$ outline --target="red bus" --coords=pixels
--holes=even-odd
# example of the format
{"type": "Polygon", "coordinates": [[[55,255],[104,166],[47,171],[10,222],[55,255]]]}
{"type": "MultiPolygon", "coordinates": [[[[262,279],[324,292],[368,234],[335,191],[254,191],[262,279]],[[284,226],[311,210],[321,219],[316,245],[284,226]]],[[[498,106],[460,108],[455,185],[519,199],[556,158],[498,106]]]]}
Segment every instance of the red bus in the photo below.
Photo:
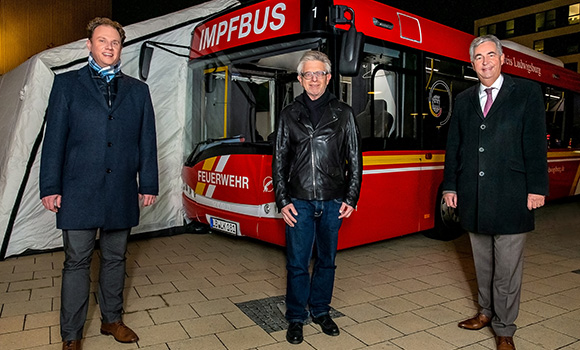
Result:
{"type": "MultiPolygon", "coordinates": [[[[339,237],[339,249],[351,247],[425,230],[435,237],[449,239],[461,232],[454,212],[441,203],[440,185],[442,181],[446,136],[455,96],[478,81],[469,61],[468,48],[473,36],[372,0],[265,0],[227,10],[201,22],[194,30],[189,54],[188,133],[192,151],[183,167],[183,203],[187,219],[207,224],[213,229],[237,236],[245,236],[279,245],[285,245],[284,223],[275,204],[271,176],[272,144],[269,139],[274,131],[279,111],[303,91],[297,80],[296,64],[306,50],[319,50],[327,53],[333,63],[332,78],[329,87],[334,94],[353,107],[363,139],[363,182],[357,211],[343,223],[339,237]]],[[[544,90],[549,143],[550,199],[579,194],[580,154],[580,75],[564,68],[558,61],[519,49],[514,44],[506,43],[503,72],[539,82],[544,90]]]]}

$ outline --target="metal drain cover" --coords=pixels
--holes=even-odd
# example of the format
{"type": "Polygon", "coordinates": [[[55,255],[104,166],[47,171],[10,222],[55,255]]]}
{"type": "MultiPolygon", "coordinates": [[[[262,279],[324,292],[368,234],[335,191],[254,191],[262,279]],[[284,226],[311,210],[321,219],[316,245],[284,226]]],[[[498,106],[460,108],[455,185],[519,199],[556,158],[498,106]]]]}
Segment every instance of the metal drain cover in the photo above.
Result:
{"type": "MultiPolygon", "coordinates": [[[[288,323],[285,318],[284,315],[286,308],[284,295],[280,296],[275,296],[267,298],[239,303],[235,304],[239,309],[266,332],[270,333],[287,329],[288,323]]],[[[331,308],[329,314],[334,318],[344,316],[343,314],[331,308]]],[[[306,323],[310,322],[309,318],[306,323]]]]}

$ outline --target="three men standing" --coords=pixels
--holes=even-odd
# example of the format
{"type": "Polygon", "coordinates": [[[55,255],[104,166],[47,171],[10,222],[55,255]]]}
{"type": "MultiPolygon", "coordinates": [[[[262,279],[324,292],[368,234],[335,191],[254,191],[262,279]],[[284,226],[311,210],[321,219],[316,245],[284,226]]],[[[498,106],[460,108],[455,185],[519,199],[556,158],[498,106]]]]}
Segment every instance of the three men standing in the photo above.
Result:
{"type": "Polygon", "coordinates": [[[352,109],[328,91],[327,86],[331,78],[331,63],[326,55],[317,51],[308,51],[302,56],[297,69],[299,81],[304,89],[303,93],[281,112],[275,143],[273,165],[273,175],[276,203],[286,223],[287,273],[286,318],[289,323],[286,340],[294,345],[303,342],[302,324],[311,316],[314,323],[319,324],[325,334],[335,336],[339,334],[338,327],[329,315],[334,283],[335,265],[339,230],[343,218],[350,217],[358,201],[362,177],[362,160],[360,137],[352,109]],[[316,255],[312,277],[309,272],[310,261],[314,251],[316,255]]]}
{"type": "Polygon", "coordinates": [[[101,257],[98,300],[102,318],[101,333],[111,335],[119,342],[135,342],[139,337],[122,322],[124,280],[125,276],[125,255],[130,229],[138,224],[140,200],[145,207],[154,204],[158,191],[158,174],[155,117],[147,85],[122,73],[120,59],[125,33],[120,24],[105,18],[96,18],[88,24],[87,46],[90,52],[88,65],[78,70],[56,75],[46,113],[46,125],[40,169],[40,197],[45,208],[56,213],[57,227],[63,230],[65,259],[62,279],[60,325],[64,350],[81,349],[81,340],[89,302],[90,280],[90,265],[98,231],[101,257]]]}
{"type": "MultiPolygon", "coordinates": [[[[120,56],[125,35],[119,23],[98,17],[89,24],[89,64],[81,69],[56,76],[46,115],[46,133],[42,151],[40,188],[43,205],[57,214],[57,227],[63,230],[65,257],[62,285],[61,328],[64,349],[80,349],[89,296],[89,271],[96,235],[100,230],[101,268],[99,287],[99,304],[102,316],[101,333],[113,335],[119,342],[135,342],[139,337],[121,321],[125,267],[125,254],[130,228],[138,224],[140,198],[144,206],[153,205],[158,193],[157,157],[154,114],[147,85],[120,73],[120,56]]],[[[519,307],[523,269],[523,249],[527,232],[534,229],[534,210],[542,206],[548,191],[544,106],[540,88],[536,83],[500,74],[504,58],[501,42],[491,35],[474,39],[470,48],[471,62],[481,82],[457,96],[449,131],[445,165],[444,200],[449,207],[458,208],[461,224],[470,234],[477,277],[480,311],[475,317],[459,323],[459,327],[476,330],[491,324],[497,337],[497,350],[515,349],[513,338],[519,307]]],[[[350,217],[358,201],[362,177],[361,140],[352,109],[326,90],[332,74],[328,56],[318,51],[308,51],[300,60],[297,71],[304,93],[282,111],[277,130],[272,168],[276,200],[286,224],[287,266],[286,318],[290,323],[286,337],[291,344],[303,342],[302,324],[310,317],[328,335],[339,335],[339,329],[329,315],[333,289],[338,235],[342,219],[350,217]],[[314,251],[316,257],[312,277],[308,269],[314,251]]]]}
{"type": "Polygon", "coordinates": [[[457,95],[450,126],[445,163],[443,190],[447,206],[458,209],[461,224],[470,234],[478,286],[478,302],[481,309],[476,316],[457,325],[462,328],[476,331],[490,324],[497,337],[497,350],[515,350],[513,339],[516,328],[515,322],[519,309],[523,269],[523,254],[526,232],[534,229],[534,209],[541,207],[548,192],[547,154],[544,103],[540,87],[536,83],[501,74],[501,66],[505,62],[501,42],[494,36],[488,35],[474,39],[470,47],[470,58],[481,83],[457,95]]]}

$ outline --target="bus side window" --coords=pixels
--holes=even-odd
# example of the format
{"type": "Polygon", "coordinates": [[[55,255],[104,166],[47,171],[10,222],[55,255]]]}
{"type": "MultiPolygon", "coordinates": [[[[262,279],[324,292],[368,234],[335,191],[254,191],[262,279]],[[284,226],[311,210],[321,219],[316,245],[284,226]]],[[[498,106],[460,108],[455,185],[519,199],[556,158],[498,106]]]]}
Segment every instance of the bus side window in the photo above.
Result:
{"type": "Polygon", "coordinates": [[[365,52],[364,61],[361,67],[359,76],[352,78],[352,105],[361,134],[363,151],[413,149],[417,148],[419,143],[416,123],[408,116],[418,111],[417,88],[417,55],[415,54],[388,48],[377,42],[373,43],[369,41],[365,45],[365,52]]]}
{"type": "Polygon", "coordinates": [[[205,73],[211,76],[205,79],[205,82],[211,86],[206,86],[205,102],[201,108],[202,114],[201,119],[203,134],[202,132],[200,141],[207,138],[222,138],[227,136],[224,132],[224,123],[226,123],[227,117],[226,111],[224,109],[226,90],[226,82],[224,74],[220,72],[216,73],[205,73]]]}
{"type": "Polygon", "coordinates": [[[387,107],[387,101],[380,99],[378,100],[369,100],[364,110],[356,116],[356,118],[360,131],[362,139],[363,138],[371,137],[371,101],[374,105],[374,134],[372,137],[384,138],[389,136],[389,133],[393,127],[394,119],[393,115],[388,112],[387,107]]]}
{"type": "Polygon", "coordinates": [[[273,118],[273,107],[275,103],[273,97],[275,84],[274,79],[258,75],[256,70],[252,75],[237,70],[238,75],[232,75],[230,94],[227,101],[228,109],[228,137],[243,135],[245,142],[263,142],[273,130],[274,125],[273,118]]]}
{"type": "Polygon", "coordinates": [[[228,103],[228,118],[229,122],[228,129],[228,136],[243,135],[246,141],[253,141],[256,131],[255,127],[256,105],[256,100],[247,82],[234,80],[232,86],[231,84],[230,96],[228,103]]]}
{"type": "Polygon", "coordinates": [[[397,95],[398,75],[396,72],[385,70],[369,64],[369,69],[362,77],[371,80],[368,84],[367,89],[367,93],[368,99],[364,108],[356,117],[363,143],[363,150],[383,150],[389,148],[393,148],[393,142],[389,142],[389,138],[395,139],[399,128],[397,125],[397,95]]]}
{"type": "Polygon", "coordinates": [[[566,105],[566,109],[569,116],[568,119],[571,120],[571,126],[569,130],[569,134],[567,136],[568,148],[580,148],[580,113],[576,112],[580,110],[580,94],[573,92],[567,92],[570,94],[567,100],[566,105]]]}
{"type": "Polygon", "coordinates": [[[548,148],[554,149],[577,148],[580,144],[580,114],[576,113],[580,108],[580,95],[576,93],[548,86],[544,88],[546,117],[547,137],[548,148]]]}
{"type": "Polygon", "coordinates": [[[547,136],[548,148],[552,148],[556,149],[561,148],[566,148],[568,145],[565,140],[568,129],[566,124],[566,120],[565,116],[566,112],[565,105],[565,93],[559,90],[549,87],[545,90],[546,118],[547,136]]]}
{"type": "Polygon", "coordinates": [[[478,80],[475,73],[471,67],[463,63],[454,61],[444,58],[426,57],[424,63],[424,71],[426,84],[424,94],[426,98],[424,101],[424,112],[416,116],[420,125],[418,130],[422,143],[422,149],[432,149],[441,150],[445,149],[447,141],[447,134],[453,109],[453,101],[457,94],[478,83],[478,80]]]}

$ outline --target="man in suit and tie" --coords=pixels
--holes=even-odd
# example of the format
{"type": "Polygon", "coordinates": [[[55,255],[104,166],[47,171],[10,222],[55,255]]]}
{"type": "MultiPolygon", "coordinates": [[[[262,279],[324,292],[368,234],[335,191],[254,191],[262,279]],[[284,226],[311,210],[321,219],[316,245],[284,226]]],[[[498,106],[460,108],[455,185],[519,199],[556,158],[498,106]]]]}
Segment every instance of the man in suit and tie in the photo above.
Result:
{"type": "Polygon", "coordinates": [[[513,338],[516,328],[515,321],[518,315],[523,271],[523,255],[526,233],[534,229],[534,209],[541,207],[548,192],[548,183],[545,114],[541,89],[537,83],[508,76],[501,73],[504,56],[501,43],[495,36],[488,35],[474,39],[470,47],[470,58],[480,83],[457,95],[449,129],[445,164],[443,190],[447,206],[458,209],[461,224],[469,233],[472,247],[478,287],[478,301],[480,309],[476,316],[458,324],[462,328],[476,331],[490,324],[494,331],[498,350],[515,350],[513,338]]]}
{"type": "Polygon", "coordinates": [[[120,59],[125,33],[120,24],[107,18],[96,18],[89,23],[87,46],[90,52],[87,67],[55,76],[46,114],[46,125],[40,169],[40,197],[45,208],[56,213],[57,228],[62,229],[65,258],[62,278],[60,324],[64,350],[81,349],[81,340],[89,302],[90,284],[90,265],[98,230],[100,247],[100,270],[98,300],[102,318],[101,333],[113,336],[117,341],[125,343],[136,342],[138,337],[122,320],[126,249],[131,227],[138,225],[140,201],[144,207],[154,204],[158,191],[158,172],[155,121],[149,90],[147,85],[122,73],[120,59]]]}

